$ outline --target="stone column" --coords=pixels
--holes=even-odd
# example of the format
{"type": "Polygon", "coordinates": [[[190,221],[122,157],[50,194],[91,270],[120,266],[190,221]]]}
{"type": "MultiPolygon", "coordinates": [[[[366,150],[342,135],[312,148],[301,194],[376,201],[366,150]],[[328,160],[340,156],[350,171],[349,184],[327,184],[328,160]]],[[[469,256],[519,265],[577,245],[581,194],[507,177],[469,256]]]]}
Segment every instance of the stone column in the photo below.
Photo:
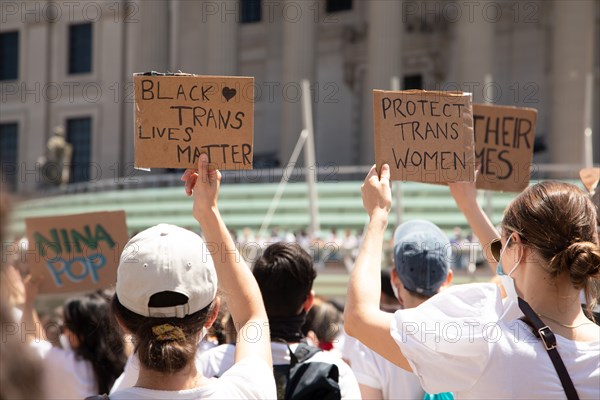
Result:
{"type": "Polygon", "coordinates": [[[17,147],[18,155],[18,165],[15,172],[19,174],[17,180],[15,189],[22,191],[32,191],[36,189],[42,178],[38,171],[37,162],[40,156],[45,155],[47,141],[50,135],[50,127],[48,122],[50,118],[50,105],[47,100],[39,96],[40,90],[33,90],[38,82],[41,88],[48,83],[51,72],[56,69],[52,63],[52,35],[54,31],[51,23],[25,23],[19,33],[20,49],[19,72],[19,80],[16,84],[20,86],[18,96],[6,94],[6,101],[2,100],[2,122],[13,122],[9,120],[14,117],[18,124],[18,143],[17,147]],[[29,91],[24,93],[23,88],[29,91]]]}
{"type": "Polygon", "coordinates": [[[206,54],[199,54],[199,57],[206,57],[205,65],[206,69],[205,73],[211,75],[236,75],[238,68],[238,51],[237,42],[239,15],[239,0],[224,0],[218,1],[207,0],[203,3],[202,20],[206,20],[206,46],[207,50],[206,54]]]}
{"type": "MultiPolygon", "coordinates": [[[[313,85],[319,83],[315,82],[316,72],[315,61],[316,55],[315,47],[318,23],[315,19],[315,3],[310,1],[285,0],[282,4],[283,50],[282,82],[279,87],[282,91],[282,115],[281,122],[280,163],[286,165],[303,128],[302,116],[301,87],[301,80],[308,79],[313,85]]],[[[313,104],[313,115],[316,122],[316,105],[313,104]]]]}
{"type": "Polygon", "coordinates": [[[391,86],[391,78],[397,76],[402,83],[402,42],[404,35],[404,25],[402,21],[402,1],[370,0],[368,4],[368,32],[367,65],[363,103],[362,133],[360,138],[359,159],[362,165],[371,165],[374,161],[373,97],[372,90],[377,89],[389,90],[391,86]]]}
{"type": "MultiPolygon", "coordinates": [[[[585,89],[586,75],[593,72],[593,54],[597,51],[598,41],[594,34],[595,30],[594,19],[596,14],[595,7],[599,6],[593,1],[553,1],[553,5],[552,66],[552,80],[553,84],[552,109],[550,135],[548,142],[550,162],[555,163],[583,164],[584,156],[584,130],[585,89]]],[[[598,106],[597,104],[592,111],[592,116],[598,106]]],[[[600,144],[596,140],[595,147],[600,144]]]]}
{"type": "Polygon", "coordinates": [[[138,59],[135,65],[143,70],[137,70],[133,72],[144,72],[152,70],[160,72],[166,72],[169,68],[169,8],[168,1],[164,0],[154,0],[152,1],[142,1],[138,2],[140,11],[141,11],[139,20],[140,28],[140,35],[137,39],[138,53],[138,59]]]}
{"type": "Polygon", "coordinates": [[[459,88],[464,91],[473,93],[473,103],[480,103],[491,99],[493,92],[484,97],[484,87],[494,81],[493,71],[494,29],[500,17],[496,14],[500,7],[495,3],[485,1],[474,7],[464,9],[455,29],[455,44],[457,51],[455,60],[456,64],[456,73],[457,82],[452,82],[446,89],[459,88]],[[485,80],[491,79],[490,83],[485,80]]]}

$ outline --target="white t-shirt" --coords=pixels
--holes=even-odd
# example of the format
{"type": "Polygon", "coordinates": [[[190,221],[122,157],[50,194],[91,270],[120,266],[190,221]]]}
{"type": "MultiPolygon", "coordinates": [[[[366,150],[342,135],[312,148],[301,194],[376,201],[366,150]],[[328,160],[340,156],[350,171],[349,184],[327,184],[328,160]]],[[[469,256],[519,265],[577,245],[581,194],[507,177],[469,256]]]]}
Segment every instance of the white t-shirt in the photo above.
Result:
{"type": "Polygon", "coordinates": [[[92,365],[89,361],[82,359],[77,359],[75,353],[69,350],[65,350],[52,346],[49,342],[43,341],[33,341],[29,344],[39,355],[42,359],[43,371],[43,384],[45,397],[49,400],[55,399],[66,400],[75,399],[80,400],[86,397],[98,394],[98,389],[96,380],[92,365]]]}
{"type": "Polygon", "coordinates": [[[352,347],[348,347],[345,353],[346,357],[350,360],[352,370],[356,377],[358,383],[376,389],[381,390],[383,399],[422,399],[425,393],[422,388],[418,378],[415,374],[404,370],[395,365],[364,345],[359,340],[354,340],[352,347]]]}
{"type": "MultiPolygon", "coordinates": [[[[122,374],[118,377],[110,390],[110,393],[114,393],[118,390],[127,389],[135,385],[140,374],[140,360],[136,353],[133,353],[128,359],[122,374]]],[[[196,351],[196,365],[200,354],[217,346],[218,345],[203,339],[198,345],[198,351],[196,351]]],[[[196,368],[201,371],[201,369],[197,364],[196,368]]]]}
{"type": "MultiPolygon", "coordinates": [[[[202,368],[203,375],[207,377],[220,376],[233,365],[235,346],[229,344],[225,344],[207,351],[198,357],[197,364],[198,368],[202,368]]],[[[361,399],[360,391],[357,380],[349,366],[341,359],[334,356],[325,351],[320,351],[315,354],[305,362],[320,362],[337,365],[339,372],[339,382],[342,399],[361,399]]],[[[273,361],[273,365],[283,365],[291,363],[288,347],[285,343],[272,342],[271,345],[273,361]]],[[[295,351],[299,344],[290,344],[291,351],[295,351]]]]}
{"type": "MultiPolygon", "coordinates": [[[[115,381],[110,391],[111,394],[119,390],[129,388],[134,386],[138,380],[140,368],[140,363],[139,358],[136,353],[133,353],[128,359],[123,372],[115,381]]],[[[212,348],[217,347],[214,343],[204,340],[202,340],[198,346],[198,350],[196,354],[196,360],[198,360],[199,355],[212,348]]],[[[197,369],[201,371],[201,369],[197,364],[197,369]]]]}
{"type": "Polygon", "coordinates": [[[212,379],[209,384],[193,389],[177,391],[164,391],[133,387],[110,394],[110,400],[127,400],[138,399],[142,400],[159,399],[179,400],[206,399],[271,399],[276,398],[276,390],[271,368],[263,359],[255,357],[248,357],[236,364],[218,379],[212,379]]]}
{"type": "Polygon", "coordinates": [[[129,356],[123,371],[121,375],[116,379],[110,391],[110,395],[111,394],[117,391],[135,386],[139,376],[140,364],[139,358],[136,353],[134,353],[129,356]]]}
{"type": "Polygon", "coordinates": [[[11,310],[12,317],[14,322],[18,324],[20,324],[22,320],[23,312],[22,310],[16,307],[12,307],[11,310]]]}
{"type": "MultiPolygon", "coordinates": [[[[542,343],[531,332],[528,325],[518,319],[518,306],[505,307],[496,284],[466,284],[452,287],[441,292],[416,308],[397,311],[391,324],[391,333],[426,391],[430,393],[453,391],[456,398],[478,399],[491,398],[548,399],[565,398],[565,394],[555,369],[542,343]]],[[[556,335],[559,352],[581,399],[598,399],[600,391],[600,337],[595,342],[578,342],[556,335]]]]}

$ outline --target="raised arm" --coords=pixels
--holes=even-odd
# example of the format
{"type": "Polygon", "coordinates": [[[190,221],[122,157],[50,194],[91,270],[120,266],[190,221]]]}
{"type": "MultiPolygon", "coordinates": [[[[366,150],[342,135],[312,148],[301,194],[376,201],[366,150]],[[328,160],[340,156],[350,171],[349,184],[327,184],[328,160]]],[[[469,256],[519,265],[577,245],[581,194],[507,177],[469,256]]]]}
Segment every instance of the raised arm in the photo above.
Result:
{"type": "Polygon", "coordinates": [[[381,288],[380,276],[381,270],[382,247],[391,204],[390,170],[388,164],[383,164],[380,178],[374,165],[362,185],[362,193],[363,205],[369,215],[370,219],[360,251],[350,278],[344,315],[346,332],[393,363],[406,370],[411,371],[410,366],[390,333],[390,327],[394,315],[380,310],[379,303],[381,288]]]}
{"type": "Polygon", "coordinates": [[[20,326],[24,331],[27,342],[34,341],[47,340],[45,333],[35,308],[35,301],[37,297],[41,280],[39,277],[35,277],[29,275],[23,279],[23,283],[25,290],[25,300],[23,308],[23,314],[20,326]],[[32,338],[30,334],[28,334],[34,332],[34,337],[32,338]]]}
{"type": "Polygon", "coordinates": [[[186,193],[194,197],[193,210],[193,215],[201,225],[207,246],[213,259],[218,277],[220,287],[225,296],[228,306],[239,334],[238,339],[235,358],[237,362],[249,356],[258,356],[272,365],[268,321],[260,290],[250,270],[239,254],[226,226],[221,217],[217,205],[218,193],[222,174],[217,170],[209,169],[208,158],[206,154],[202,154],[199,160],[198,171],[187,170],[181,178],[186,184],[186,193]]]}
{"type": "Polygon", "coordinates": [[[464,215],[473,231],[480,241],[484,255],[495,275],[496,272],[496,262],[492,256],[490,249],[490,243],[495,239],[500,237],[498,232],[482,208],[477,201],[477,191],[475,182],[456,182],[448,184],[451,193],[458,207],[464,215]]]}

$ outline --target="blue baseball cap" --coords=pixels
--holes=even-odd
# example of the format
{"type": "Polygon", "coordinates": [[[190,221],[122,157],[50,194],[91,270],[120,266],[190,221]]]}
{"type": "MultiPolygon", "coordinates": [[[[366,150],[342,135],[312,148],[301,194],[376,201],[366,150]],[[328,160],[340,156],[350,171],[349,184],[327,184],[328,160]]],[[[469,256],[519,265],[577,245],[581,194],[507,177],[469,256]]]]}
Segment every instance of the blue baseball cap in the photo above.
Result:
{"type": "Polygon", "coordinates": [[[426,296],[432,296],[438,292],[442,284],[446,281],[449,270],[449,265],[451,258],[451,246],[448,238],[443,231],[434,224],[425,220],[412,220],[399,225],[394,234],[394,259],[396,272],[404,287],[411,292],[426,296]]]}

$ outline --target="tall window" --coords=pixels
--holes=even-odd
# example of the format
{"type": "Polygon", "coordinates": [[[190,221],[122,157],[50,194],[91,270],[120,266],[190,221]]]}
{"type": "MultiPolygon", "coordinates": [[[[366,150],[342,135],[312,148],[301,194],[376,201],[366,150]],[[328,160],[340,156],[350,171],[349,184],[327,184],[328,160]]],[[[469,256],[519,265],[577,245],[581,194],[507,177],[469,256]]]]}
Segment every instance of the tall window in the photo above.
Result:
{"type": "Polygon", "coordinates": [[[0,81],[9,80],[18,80],[19,54],[19,34],[18,30],[13,32],[8,32],[0,33],[0,81]]]}
{"type": "Polygon", "coordinates": [[[79,182],[84,182],[89,180],[89,175],[91,159],[91,117],[76,118],[67,120],[67,141],[72,145],[73,151],[71,161],[70,178],[70,182],[74,183],[79,182]]]}
{"type": "Polygon", "coordinates": [[[422,84],[423,86],[423,81],[421,73],[416,75],[408,75],[403,77],[404,90],[419,89],[423,89],[422,84]]]}
{"type": "Polygon", "coordinates": [[[71,25],[69,28],[69,51],[68,70],[69,74],[73,74],[88,73],[92,72],[92,23],[81,24],[71,25]]]}
{"type": "Polygon", "coordinates": [[[240,19],[242,23],[247,23],[260,22],[262,14],[261,4],[261,0],[240,0],[241,7],[240,10],[240,19]]]}
{"type": "Polygon", "coordinates": [[[17,166],[18,158],[18,123],[5,123],[0,125],[0,176],[3,188],[7,187],[11,190],[16,189],[17,184],[18,170],[17,166]]]}
{"type": "Polygon", "coordinates": [[[327,0],[326,3],[326,12],[329,13],[350,10],[352,9],[352,0],[327,0]]]}

